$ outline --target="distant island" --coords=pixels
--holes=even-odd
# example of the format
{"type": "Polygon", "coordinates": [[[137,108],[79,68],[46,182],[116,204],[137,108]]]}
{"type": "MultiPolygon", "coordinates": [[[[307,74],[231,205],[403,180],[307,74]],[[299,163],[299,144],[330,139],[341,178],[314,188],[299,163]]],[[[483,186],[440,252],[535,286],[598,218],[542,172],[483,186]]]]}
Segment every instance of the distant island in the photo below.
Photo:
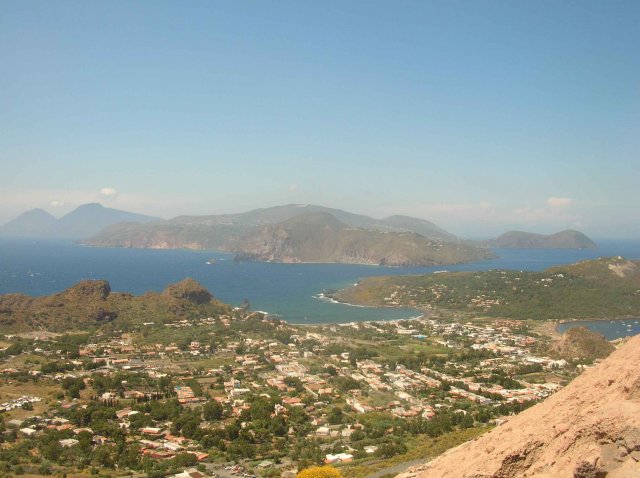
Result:
{"type": "Polygon", "coordinates": [[[554,319],[559,320],[597,318],[616,318],[640,315],[640,262],[614,257],[579,262],[571,265],[555,266],[542,272],[510,271],[493,270],[481,272],[451,272],[414,276],[386,276],[365,278],[356,285],[333,294],[333,299],[359,305],[403,307],[414,307],[426,310],[442,310],[518,319],[554,319]]]}
{"type": "Polygon", "coordinates": [[[340,210],[311,205],[286,205],[229,215],[207,216],[182,216],[166,221],[160,221],[144,224],[123,223],[111,226],[82,243],[92,246],[169,249],[178,248],[219,250],[237,254],[239,260],[297,263],[303,262],[364,264],[394,266],[410,266],[451,264],[482,260],[494,257],[487,248],[469,244],[428,221],[404,216],[393,216],[381,220],[340,210]]]}
{"type": "Polygon", "coordinates": [[[597,247],[594,241],[581,232],[574,230],[565,230],[554,234],[546,235],[532,233],[520,231],[510,231],[503,234],[497,238],[486,242],[491,247],[502,248],[525,249],[596,249],[597,247]]]}
{"type": "Polygon", "coordinates": [[[39,208],[25,212],[0,228],[0,236],[39,238],[72,239],[91,246],[100,247],[213,250],[234,253],[237,260],[294,263],[339,263],[393,266],[419,266],[442,265],[472,262],[493,258],[492,248],[594,249],[597,245],[580,231],[568,230],[549,235],[544,235],[518,231],[510,231],[493,240],[481,242],[464,240],[429,221],[408,216],[396,215],[378,219],[337,209],[305,204],[292,204],[252,210],[245,213],[195,216],[180,216],[167,220],[105,207],[99,204],[93,203],[83,205],[59,219],[39,208]]]}

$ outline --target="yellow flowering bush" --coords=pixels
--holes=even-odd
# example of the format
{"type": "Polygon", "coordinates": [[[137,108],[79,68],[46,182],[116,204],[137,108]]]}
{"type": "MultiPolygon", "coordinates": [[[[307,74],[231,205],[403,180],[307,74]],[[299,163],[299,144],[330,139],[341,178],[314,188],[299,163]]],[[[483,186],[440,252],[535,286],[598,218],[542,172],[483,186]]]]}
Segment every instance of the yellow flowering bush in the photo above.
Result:
{"type": "Polygon", "coordinates": [[[331,466],[314,466],[309,468],[300,471],[295,478],[342,478],[340,471],[335,468],[331,466]]]}

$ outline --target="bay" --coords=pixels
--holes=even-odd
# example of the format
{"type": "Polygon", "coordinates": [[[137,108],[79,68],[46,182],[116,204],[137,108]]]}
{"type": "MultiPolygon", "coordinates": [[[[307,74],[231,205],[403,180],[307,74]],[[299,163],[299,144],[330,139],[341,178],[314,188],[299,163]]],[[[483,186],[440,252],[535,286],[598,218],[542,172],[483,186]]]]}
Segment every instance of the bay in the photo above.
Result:
{"type": "Polygon", "coordinates": [[[577,321],[561,323],[556,329],[559,333],[563,333],[570,328],[578,326],[582,326],[588,328],[593,331],[602,334],[609,340],[613,340],[629,336],[640,334],[640,318],[632,318],[634,319],[614,320],[605,320],[577,321]]]}
{"type": "Polygon", "coordinates": [[[502,249],[494,251],[499,257],[487,261],[447,266],[419,267],[386,267],[344,264],[287,264],[248,262],[235,263],[231,254],[208,251],[128,249],[118,248],[94,248],[63,241],[22,240],[2,238],[0,242],[0,294],[17,292],[32,295],[46,295],[61,291],[84,279],[107,279],[113,290],[140,294],[150,290],[160,291],[169,284],[190,277],[199,281],[221,300],[233,304],[241,304],[246,298],[254,310],[264,310],[280,316],[291,323],[342,323],[355,321],[404,319],[419,315],[416,310],[349,306],[319,299],[318,295],[325,291],[343,288],[364,277],[382,275],[425,274],[443,270],[452,271],[502,269],[539,271],[551,266],[600,257],[620,255],[629,258],[640,258],[640,241],[600,241],[598,250],[518,250],[502,249]]]}

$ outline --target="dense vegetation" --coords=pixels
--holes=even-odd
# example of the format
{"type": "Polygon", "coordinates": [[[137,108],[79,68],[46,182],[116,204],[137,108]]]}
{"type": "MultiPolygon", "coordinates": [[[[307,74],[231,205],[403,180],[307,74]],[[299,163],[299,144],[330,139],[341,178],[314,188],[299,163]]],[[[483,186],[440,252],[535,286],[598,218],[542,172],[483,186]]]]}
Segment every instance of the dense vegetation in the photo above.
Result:
{"type": "Polygon", "coordinates": [[[74,330],[95,330],[110,324],[125,329],[150,321],[159,324],[180,319],[191,319],[231,313],[231,307],[214,299],[208,291],[192,279],[186,279],[179,283],[170,285],[161,293],[148,292],[140,297],[125,293],[112,293],[108,282],[100,280],[83,281],[58,294],[45,297],[31,297],[21,294],[0,295],[0,332],[21,332],[31,330],[44,330],[56,332],[74,330]]]}
{"type": "Polygon", "coordinates": [[[431,274],[422,276],[376,277],[364,279],[358,285],[340,292],[334,295],[340,300],[356,304],[406,306],[471,312],[489,316],[530,319],[611,318],[640,314],[640,263],[618,258],[607,258],[551,268],[543,272],[503,271],[467,272],[431,274]]]}

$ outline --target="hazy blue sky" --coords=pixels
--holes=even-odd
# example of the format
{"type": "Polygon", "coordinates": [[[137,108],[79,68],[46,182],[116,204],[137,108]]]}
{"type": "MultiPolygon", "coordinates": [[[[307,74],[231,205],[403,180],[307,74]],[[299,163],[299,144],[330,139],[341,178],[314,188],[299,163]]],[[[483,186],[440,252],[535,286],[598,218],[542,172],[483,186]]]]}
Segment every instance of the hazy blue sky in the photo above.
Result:
{"type": "Polygon", "coordinates": [[[231,212],[284,203],[317,203],[381,217],[396,212],[427,218],[458,234],[480,236],[515,228],[546,232],[574,226],[598,237],[640,236],[640,1],[344,1],[107,1],[0,1],[0,223],[30,207],[43,207],[57,216],[81,203],[98,200],[106,205],[163,216],[231,212]]]}

